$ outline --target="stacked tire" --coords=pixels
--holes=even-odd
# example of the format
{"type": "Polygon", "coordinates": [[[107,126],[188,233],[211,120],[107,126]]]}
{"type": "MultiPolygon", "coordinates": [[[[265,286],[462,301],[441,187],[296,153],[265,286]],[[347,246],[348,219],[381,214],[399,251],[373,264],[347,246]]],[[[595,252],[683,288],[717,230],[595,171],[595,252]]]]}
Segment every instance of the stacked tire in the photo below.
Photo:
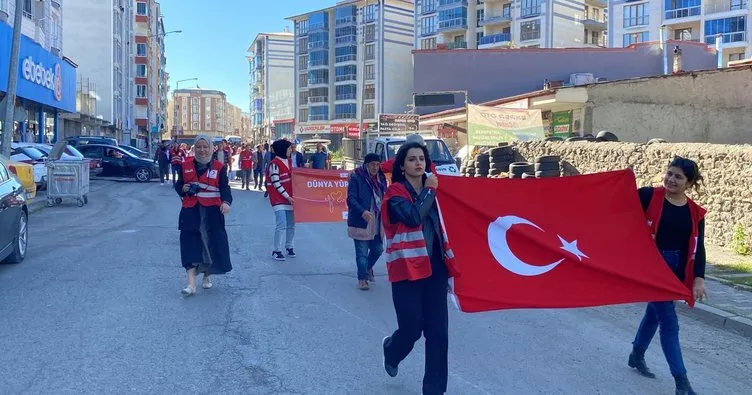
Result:
{"type": "Polygon", "coordinates": [[[522,178],[535,178],[535,168],[534,164],[527,162],[514,162],[509,165],[509,179],[522,178]]]}
{"type": "Polygon", "coordinates": [[[475,165],[475,161],[474,159],[470,159],[469,155],[467,158],[466,156],[465,162],[463,166],[464,170],[462,172],[463,176],[470,177],[474,177],[476,172],[475,165]]]}
{"type": "Polygon", "coordinates": [[[534,167],[534,176],[537,178],[545,178],[560,177],[561,171],[560,160],[560,156],[554,155],[548,156],[541,156],[537,158],[534,167]]]}
{"type": "Polygon", "coordinates": [[[503,173],[506,173],[510,171],[510,166],[514,161],[515,153],[513,147],[509,146],[501,146],[493,148],[488,151],[489,161],[489,170],[488,174],[492,176],[497,176],[503,173]]]}
{"type": "Polygon", "coordinates": [[[487,178],[489,174],[490,166],[490,158],[488,154],[482,153],[483,154],[476,155],[474,160],[475,166],[475,172],[474,176],[480,178],[487,178]]]}

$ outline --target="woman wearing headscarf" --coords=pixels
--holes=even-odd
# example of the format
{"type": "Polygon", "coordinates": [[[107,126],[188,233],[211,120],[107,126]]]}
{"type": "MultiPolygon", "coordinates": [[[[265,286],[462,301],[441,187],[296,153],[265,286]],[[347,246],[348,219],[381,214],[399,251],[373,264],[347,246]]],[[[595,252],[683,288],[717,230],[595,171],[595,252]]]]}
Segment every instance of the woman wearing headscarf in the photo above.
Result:
{"type": "Polygon", "coordinates": [[[226,165],[213,158],[213,146],[208,136],[200,135],[196,137],[194,146],[195,156],[185,158],[175,189],[182,201],[182,207],[179,216],[180,244],[182,265],[187,273],[187,285],[181,292],[188,296],[196,293],[196,273],[203,273],[202,288],[207,289],[212,288],[211,275],[228,273],[232,270],[227,233],[225,227],[225,215],[231,211],[232,198],[226,165]]]}
{"type": "Polygon", "coordinates": [[[380,157],[374,153],[368,153],[365,158],[363,164],[351,173],[348,184],[347,202],[348,210],[348,236],[354,239],[358,282],[359,288],[363,290],[369,290],[369,282],[375,282],[375,277],[373,271],[373,267],[383,253],[382,233],[379,220],[381,207],[381,201],[387,188],[387,182],[384,174],[380,169],[380,157]]]}
{"type": "MultiPolygon", "coordinates": [[[[704,218],[706,210],[687,196],[687,191],[691,188],[698,189],[703,178],[696,163],[689,159],[677,157],[667,166],[662,187],[646,187],[638,189],[638,194],[655,243],[668,266],[693,294],[694,298],[700,300],[707,295],[704,278],[705,274],[706,256],[704,244],[704,218]]],[[[660,343],[671,373],[675,380],[677,395],[696,395],[688,379],[680,344],[678,319],[674,301],[657,301],[648,304],[633,343],[633,349],[628,359],[628,365],[645,377],[654,378],[655,374],[650,371],[645,361],[644,355],[658,329],[660,328],[660,343]]]]}
{"type": "Polygon", "coordinates": [[[392,175],[392,183],[388,188],[382,203],[381,220],[386,239],[387,271],[392,287],[392,297],[399,328],[390,336],[384,338],[382,343],[384,368],[389,376],[396,377],[399,365],[409,354],[422,334],[425,338],[425,371],[423,379],[423,395],[445,394],[447,388],[448,368],[448,319],[447,296],[449,278],[459,275],[437,207],[436,194],[439,184],[436,175],[427,175],[425,170],[431,168],[431,161],[426,147],[417,142],[402,144],[396,155],[392,175]]]}
{"type": "Polygon", "coordinates": [[[291,172],[292,164],[289,156],[292,151],[291,143],[286,140],[277,140],[271,145],[274,156],[267,169],[266,188],[275,216],[274,250],[272,252],[272,256],[275,260],[282,261],[286,259],[282,252],[283,244],[286,250],[288,257],[292,258],[296,257],[293,243],[295,234],[293,204],[292,176],[291,172]]]}

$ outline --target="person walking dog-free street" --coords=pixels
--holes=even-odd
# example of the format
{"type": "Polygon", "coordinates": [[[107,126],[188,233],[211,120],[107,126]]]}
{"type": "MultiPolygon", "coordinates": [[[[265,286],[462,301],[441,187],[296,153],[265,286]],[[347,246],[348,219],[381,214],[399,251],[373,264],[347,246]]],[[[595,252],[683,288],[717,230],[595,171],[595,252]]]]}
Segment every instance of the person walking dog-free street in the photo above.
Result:
{"type": "Polygon", "coordinates": [[[292,147],[290,142],[286,140],[277,140],[272,145],[272,149],[275,154],[268,167],[266,177],[267,181],[266,190],[275,215],[274,249],[271,256],[276,260],[284,261],[285,257],[282,253],[283,244],[287,252],[287,256],[291,258],[297,257],[294,251],[295,224],[293,208],[294,202],[292,184],[292,163],[288,156],[292,153],[292,147]]]}
{"type": "MultiPolygon", "coordinates": [[[[638,194],[656,245],[666,263],[678,278],[692,291],[694,298],[700,300],[707,295],[704,281],[706,258],[704,243],[704,218],[706,210],[690,199],[686,193],[689,188],[699,189],[699,184],[703,179],[695,162],[689,159],[677,157],[669,164],[664,177],[662,187],[647,187],[638,189],[638,194]]],[[[684,364],[679,337],[679,325],[674,301],[657,301],[648,304],[633,343],[633,350],[628,359],[628,365],[645,377],[654,378],[655,374],[648,369],[644,356],[656,332],[660,327],[660,343],[665,357],[676,383],[676,395],[696,395],[687,377],[687,370],[684,364]]]]}
{"type": "Polygon", "coordinates": [[[398,366],[412,350],[416,341],[423,335],[425,339],[425,373],[423,379],[423,394],[444,394],[447,388],[448,370],[448,310],[447,306],[448,278],[459,275],[445,232],[441,223],[436,201],[436,191],[439,185],[436,175],[427,176],[426,171],[432,164],[426,147],[417,142],[404,143],[396,153],[391,183],[382,202],[381,220],[386,238],[387,268],[389,280],[392,284],[392,297],[399,329],[382,341],[384,368],[389,376],[394,377],[398,374],[398,366]]]}
{"type": "Polygon", "coordinates": [[[369,290],[369,282],[375,282],[373,268],[383,252],[383,247],[381,227],[379,220],[382,200],[387,187],[385,175],[380,169],[380,160],[377,154],[371,153],[366,155],[363,165],[352,172],[349,179],[347,196],[348,214],[348,236],[354,239],[357,270],[357,276],[360,290],[369,290]]]}
{"type": "Polygon", "coordinates": [[[213,149],[211,141],[208,136],[198,135],[195,144],[195,157],[185,158],[179,178],[174,187],[183,202],[179,216],[180,246],[182,264],[187,274],[187,285],[181,292],[188,296],[196,293],[196,273],[203,273],[202,287],[209,290],[212,286],[211,275],[229,273],[232,269],[228,239],[225,227],[225,216],[231,211],[232,197],[226,167],[223,163],[213,158],[213,149]]]}

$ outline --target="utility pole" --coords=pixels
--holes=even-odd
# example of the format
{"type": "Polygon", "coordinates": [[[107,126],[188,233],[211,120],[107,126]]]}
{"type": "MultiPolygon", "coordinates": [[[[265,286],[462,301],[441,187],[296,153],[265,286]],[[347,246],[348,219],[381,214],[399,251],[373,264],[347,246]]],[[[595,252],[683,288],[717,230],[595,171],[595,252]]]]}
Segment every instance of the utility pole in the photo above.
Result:
{"type": "Polygon", "coordinates": [[[16,0],[10,60],[8,82],[8,87],[5,98],[5,115],[3,121],[3,128],[2,137],[0,140],[0,154],[10,157],[12,139],[15,125],[14,116],[18,78],[18,71],[20,51],[22,16],[24,4],[24,0],[16,0]]]}
{"type": "Polygon", "coordinates": [[[358,137],[365,141],[361,143],[361,152],[368,152],[367,129],[364,134],[363,125],[363,116],[364,98],[366,77],[365,73],[366,61],[366,42],[365,38],[366,34],[366,12],[370,1],[366,0],[361,13],[362,22],[360,42],[361,40],[361,47],[359,51],[361,54],[362,59],[361,66],[361,70],[358,74],[360,77],[360,91],[358,95],[358,116],[358,128],[360,136],[358,137]]]}

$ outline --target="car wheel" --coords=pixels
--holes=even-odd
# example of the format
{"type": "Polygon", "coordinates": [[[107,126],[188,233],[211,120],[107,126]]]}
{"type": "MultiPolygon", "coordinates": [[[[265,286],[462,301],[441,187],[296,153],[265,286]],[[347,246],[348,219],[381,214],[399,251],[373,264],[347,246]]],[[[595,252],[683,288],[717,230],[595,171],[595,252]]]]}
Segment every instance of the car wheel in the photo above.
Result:
{"type": "Polygon", "coordinates": [[[135,178],[137,182],[148,182],[151,180],[152,174],[150,169],[143,167],[142,168],[138,168],[135,172],[135,178]]]}
{"type": "Polygon", "coordinates": [[[21,263],[24,259],[26,255],[28,244],[28,217],[26,211],[22,210],[17,222],[17,233],[13,243],[13,251],[5,260],[6,263],[21,263]]]}

